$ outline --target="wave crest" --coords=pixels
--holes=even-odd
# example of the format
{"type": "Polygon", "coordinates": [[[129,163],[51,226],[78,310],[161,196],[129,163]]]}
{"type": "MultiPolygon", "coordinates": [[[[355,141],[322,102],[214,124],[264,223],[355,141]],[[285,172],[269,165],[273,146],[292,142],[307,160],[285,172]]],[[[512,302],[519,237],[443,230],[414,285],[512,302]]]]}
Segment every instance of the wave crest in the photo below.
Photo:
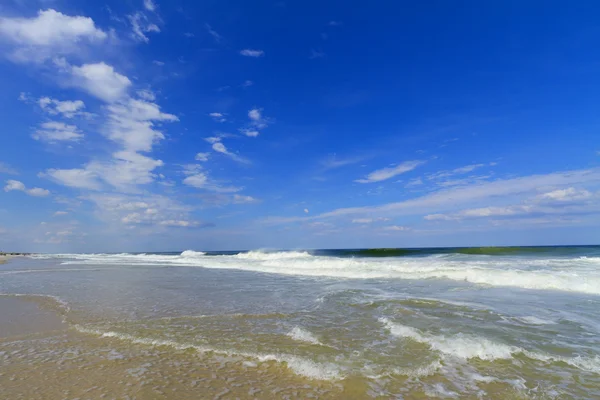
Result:
{"type": "Polygon", "coordinates": [[[201,256],[205,256],[206,254],[205,252],[189,250],[184,250],[180,255],[181,257],[188,258],[193,258],[201,256]]]}

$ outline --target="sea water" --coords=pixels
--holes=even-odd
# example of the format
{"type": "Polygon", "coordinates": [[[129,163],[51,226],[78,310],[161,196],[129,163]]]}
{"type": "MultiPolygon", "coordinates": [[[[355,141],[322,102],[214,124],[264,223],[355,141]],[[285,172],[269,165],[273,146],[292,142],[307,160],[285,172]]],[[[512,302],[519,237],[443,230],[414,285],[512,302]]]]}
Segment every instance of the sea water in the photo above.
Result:
{"type": "Polygon", "coordinates": [[[531,248],[314,250],[304,251],[197,252],[130,254],[73,254],[41,255],[18,259],[0,267],[0,293],[49,308],[62,318],[66,329],[0,338],[0,398],[17,398],[227,398],[600,398],[600,247],[545,247],[531,248]]]}

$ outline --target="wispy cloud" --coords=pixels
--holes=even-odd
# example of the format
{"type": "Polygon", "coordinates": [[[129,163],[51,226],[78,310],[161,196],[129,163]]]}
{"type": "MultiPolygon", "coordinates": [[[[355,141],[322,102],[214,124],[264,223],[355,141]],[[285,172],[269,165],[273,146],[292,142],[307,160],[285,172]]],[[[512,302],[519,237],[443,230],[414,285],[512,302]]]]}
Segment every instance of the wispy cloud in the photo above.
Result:
{"type": "Polygon", "coordinates": [[[217,32],[207,23],[206,25],[205,23],[205,27],[208,33],[212,36],[216,43],[220,43],[223,39],[223,37],[217,32]]]}
{"type": "Polygon", "coordinates": [[[146,33],[158,33],[162,30],[155,24],[150,22],[148,18],[143,12],[137,12],[128,16],[128,18],[132,27],[132,33],[131,35],[133,39],[147,43],[149,42],[149,38],[146,35],[146,33]]]}
{"type": "MultiPolygon", "coordinates": [[[[51,115],[59,115],[63,117],[71,119],[77,116],[91,117],[93,114],[84,112],[85,105],[83,101],[77,100],[69,101],[71,100],[62,101],[46,97],[41,97],[37,102],[37,103],[41,109],[51,115]]],[[[23,93],[20,98],[25,98],[23,93]]]]}
{"type": "Polygon", "coordinates": [[[230,152],[222,142],[217,142],[212,144],[212,149],[216,152],[223,154],[229,157],[233,160],[240,163],[246,164],[250,164],[250,161],[234,153],[230,152]]]}
{"type": "Polygon", "coordinates": [[[13,175],[17,175],[18,173],[18,171],[5,163],[1,162],[0,163],[0,173],[4,174],[13,175]]]}
{"type": "Polygon", "coordinates": [[[382,228],[382,230],[387,231],[399,232],[403,231],[407,231],[411,230],[409,227],[396,225],[391,225],[393,226],[387,226],[382,228]]]}
{"type": "Polygon", "coordinates": [[[157,7],[153,0],[144,0],[144,6],[146,10],[153,12],[155,11],[157,7]]]}
{"type": "Polygon", "coordinates": [[[366,178],[357,180],[354,182],[363,183],[371,183],[383,181],[392,178],[396,176],[413,170],[419,166],[424,164],[426,161],[420,161],[416,160],[414,161],[407,161],[400,164],[394,167],[385,168],[371,172],[366,178]]]}
{"type": "Polygon", "coordinates": [[[260,134],[260,130],[267,128],[272,121],[268,118],[264,117],[262,113],[263,110],[258,108],[254,108],[248,111],[248,117],[250,121],[247,127],[238,129],[241,133],[249,137],[256,137],[260,134]]]}
{"type": "Polygon", "coordinates": [[[490,163],[484,163],[472,164],[450,170],[446,170],[437,172],[429,175],[427,177],[428,180],[443,180],[443,179],[465,174],[487,166],[494,166],[496,165],[495,161],[490,163]]]}
{"type": "Polygon", "coordinates": [[[309,59],[314,59],[323,58],[327,55],[321,50],[319,50],[311,49],[310,56],[309,54],[309,59]]]}
{"type": "Polygon", "coordinates": [[[364,161],[367,157],[363,156],[351,157],[345,158],[339,157],[335,154],[333,154],[328,156],[328,157],[321,161],[321,165],[325,170],[341,168],[342,167],[355,164],[364,161]]]}
{"type": "Polygon", "coordinates": [[[49,195],[50,191],[45,189],[34,187],[36,188],[27,189],[25,185],[21,182],[16,180],[7,180],[4,189],[5,192],[16,191],[20,191],[25,193],[31,196],[38,197],[45,197],[49,195]]]}
{"type": "Polygon", "coordinates": [[[196,161],[205,162],[209,160],[210,154],[211,153],[202,152],[200,152],[196,154],[195,159],[196,161]]]}
{"type": "Polygon", "coordinates": [[[600,194],[595,195],[586,189],[579,189],[572,187],[564,189],[559,189],[537,195],[526,200],[523,204],[502,206],[492,206],[466,209],[451,213],[441,214],[431,214],[424,216],[425,220],[433,221],[440,220],[447,221],[482,218],[487,218],[510,217],[528,215],[538,215],[561,214],[563,215],[596,212],[600,212],[600,194]]]}
{"type": "Polygon", "coordinates": [[[193,164],[185,166],[183,172],[186,177],[182,183],[185,185],[199,189],[203,189],[219,193],[233,193],[241,191],[242,188],[231,186],[225,186],[220,183],[209,178],[208,172],[203,170],[202,166],[197,164],[193,164]]]}
{"type": "Polygon", "coordinates": [[[55,121],[42,123],[39,129],[31,136],[36,140],[46,141],[51,143],[68,141],[73,142],[80,141],[84,136],[75,125],[71,125],[60,122],[56,122],[55,121]]]}
{"type": "MultiPolygon", "coordinates": [[[[533,196],[543,195],[558,190],[567,190],[575,185],[580,186],[586,185],[596,187],[600,185],[600,169],[584,169],[535,175],[473,183],[471,185],[442,189],[426,195],[402,201],[362,207],[352,207],[340,208],[311,217],[270,217],[264,220],[267,223],[275,224],[288,223],[316,219],[353,217],[360,218],[364,215],[389,217],[407,215],[426,215],[439,214],[448,211],[452,214],[462,207],[479,204],[490,201],[509,203],[510,204],[494,207],[508,207],[518,201],[533,196]]],[[[585,196],[582,191],[578,196],[585,196]]],[[[557,205],[556,209],[561,210],[557,205]]]]}
{"type": "Polygon", "coordinates": [[[218,112],[213,112],[208,115],[214,120],[217,122],[221,122],[222,123],[227,121],[226,117],[225,119],[225,114],[218,112]]]}
{"type": "Polygon", "coordinates": [[[262,50],[248,49],[244,49],[240,51],[240,54],[244,56],[257,58],[265,55],[265,52],[262,50]]]}
{"type": "Polygon", "coordinates": [[[357,218],[352,220],[351,222],[355,224],[370,224],[378,222],[386,222],[390,220],[391,219],[383,217],[379,217],[377,218],[357,218]]]}

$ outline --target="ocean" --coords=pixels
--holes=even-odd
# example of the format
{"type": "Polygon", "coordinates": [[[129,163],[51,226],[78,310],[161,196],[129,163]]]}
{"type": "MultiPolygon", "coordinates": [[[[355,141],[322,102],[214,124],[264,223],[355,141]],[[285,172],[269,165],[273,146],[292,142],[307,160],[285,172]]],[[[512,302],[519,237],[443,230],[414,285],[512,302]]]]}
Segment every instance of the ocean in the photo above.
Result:
{"type": "Polygon", "coordinates": [[[89,399],[112,398],[146,399],[263,398],[402,399],[437,398],[531,399],[600,398],[600,246],[555,247],[322,250],[219,252],[187,251],[172,253],[116,254],[55,254],[16,258],[0,267],[0,309],[19,311],[4,336],[0,327],[0,399],[89,399]]]}

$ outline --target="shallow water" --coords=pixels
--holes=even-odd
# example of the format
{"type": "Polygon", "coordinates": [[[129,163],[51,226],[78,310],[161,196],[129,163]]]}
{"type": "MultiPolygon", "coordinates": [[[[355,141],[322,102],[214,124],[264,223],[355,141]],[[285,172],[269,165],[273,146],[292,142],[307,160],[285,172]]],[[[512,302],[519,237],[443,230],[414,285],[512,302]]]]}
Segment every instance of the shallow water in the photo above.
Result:
{"type": "Polygon", "coordinates": [[[0,293],[49,309],[65,320],[65,329],[0,337],[0,398],[168,398],[427,398],[600,398],[600,251],[592,247],[468,254],[449,250],[414,253],[388,252],[385,256],[356,252],[262,252],[211,254],[187,251],[181,254],[59,255],[14,260],[0,267],[0,293]]]}

